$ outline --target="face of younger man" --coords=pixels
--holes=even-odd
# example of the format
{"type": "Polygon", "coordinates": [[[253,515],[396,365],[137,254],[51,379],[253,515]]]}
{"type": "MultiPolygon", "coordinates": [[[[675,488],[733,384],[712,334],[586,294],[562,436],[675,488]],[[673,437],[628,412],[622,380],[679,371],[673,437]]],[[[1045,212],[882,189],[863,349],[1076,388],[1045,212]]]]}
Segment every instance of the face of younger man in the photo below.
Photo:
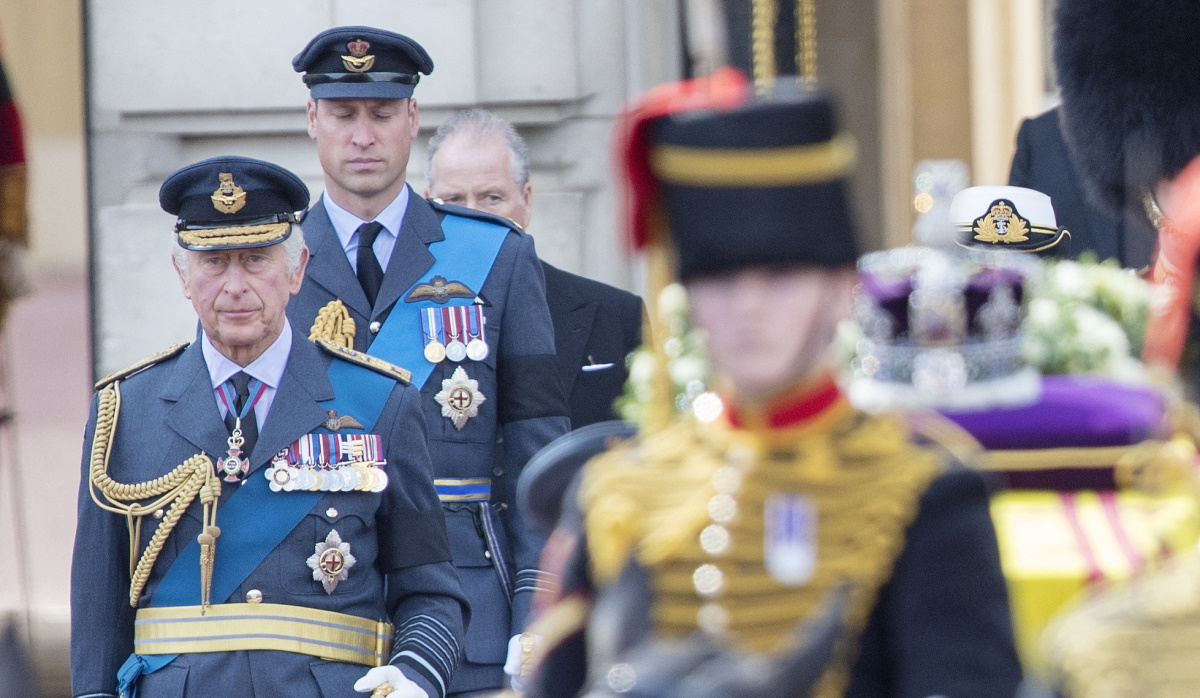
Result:
{"type": "Polygon", "coordinates": [[[751,401],[759,401],[815,377],[824,370],[839,321],[849,313],[856,276],[854,268],[834,269],[794,265],[780,267],[758,266],[695,278],[687,283],[693,323],[707,334],[706,345],[709,357],[718,373],[730,383],[738,396],[751,401]]]}
{"type": "Polygon", "coordinates": [[[412,142],[418,132],[418,109],[414,99],[310,99],[307,107],[308,133],[316,143],[328,193],[338,205],[365,220],[371,220],[403,191],[412,142]]]}

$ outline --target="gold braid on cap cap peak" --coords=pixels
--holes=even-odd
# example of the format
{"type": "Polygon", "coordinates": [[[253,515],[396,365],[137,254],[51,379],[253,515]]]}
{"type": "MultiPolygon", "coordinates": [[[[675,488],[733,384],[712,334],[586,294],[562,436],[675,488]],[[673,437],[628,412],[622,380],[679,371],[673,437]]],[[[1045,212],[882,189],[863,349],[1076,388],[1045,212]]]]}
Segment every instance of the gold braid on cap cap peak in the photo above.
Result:
{"type": "Polygon", "coordinates": [[[243,226],[212,228],[201,228],[177,230],[178,239],[187,246],[192,247],[244,246],[268,243],[282,240],[291,226],[289,222],[243,226]]]}
{"type": "Polygon", "coordinates": [[[841,134],[828,141],[787,147],[759,148],[711,148],[665,145],[656,147],[650,157],[652,170],[663,180],[673,184],[718,187],[805,185],[833,181],[846,177],[854,165],[856,154],[855,141],[850,135],[841,134]]]}

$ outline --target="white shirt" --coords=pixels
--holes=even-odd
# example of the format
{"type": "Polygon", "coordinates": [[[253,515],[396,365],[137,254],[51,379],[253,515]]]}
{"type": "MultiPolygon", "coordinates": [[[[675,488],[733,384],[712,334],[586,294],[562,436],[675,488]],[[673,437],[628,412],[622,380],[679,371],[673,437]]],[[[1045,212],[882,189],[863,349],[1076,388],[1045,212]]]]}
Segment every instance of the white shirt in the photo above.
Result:
{"type": "Polygon", "coordinates": [[[239,371],[243,371],[253,378],[262,381],[266,389],[255,405],[254,410],[257,425],[261,433],[283,374],[290,351],[292,340],[292,330],[287,319],[279,336],[264,352],[246,367],[239,366],[217,350],[205,332],[201,332],[202,351],[209,371],[213,392],[220,413],[223,419],[229,410],[218,394],[217,389],[239,371]]]}
{"type": "MultiPolygon", "coordinates": [[[[386,270],[406,212],[410,189],[407,184],[402,191],[374,220],[385,227],[377,237],[372,248],[383,270],[386,270]]],[[[358,228],[367,222],[350,213],[335,203],[325,191],[322,196],[324,204],[335,232],[346,254],[352,269],[357,273],[357,256],[359,244],[358,228]]]]}

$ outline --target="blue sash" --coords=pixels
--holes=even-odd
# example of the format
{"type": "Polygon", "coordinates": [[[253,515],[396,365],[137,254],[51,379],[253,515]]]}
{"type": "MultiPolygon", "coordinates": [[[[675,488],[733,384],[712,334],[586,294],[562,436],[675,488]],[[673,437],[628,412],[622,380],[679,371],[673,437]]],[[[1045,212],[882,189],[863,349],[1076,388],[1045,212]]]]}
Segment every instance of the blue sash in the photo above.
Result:
{"type": "MultiPolygon", "coordinates": [[[[326,493],[322,492],[300,492],[272,493],[260,467],[251,474],[220,507],[219,517],[222,533],[217,542],[217,553],[210,598],[224,602],[304,518],[326,493]]],[[[323,410],[334,409],[341,414],[354,416],[363,424],[373,429],[395,385],[393,379],[369,369],[336,358],[330,365],[328,375],[336,393],[333,399],[319,402],[323,410]]],[[[193,539],[173,562],[152,596],[149,605],[153,607],[198,605],[200,601],[199,542],[193,539]]],[[[119,691],[127,698],[136,698],[139,676],[155,672],[170,663],[178,655],[144,655],[132,654],[118,671],[119,691]]],[[[329,433],[322,426],[313,433],[329,433]]],[[[349,433],[363,433],[363,430],[349,429],[349,433]]]]}
{"type": "Polygon", "coordinates": [[[496,223],[457,215],[448,215],[441,221],[444,239],[430,244],[429,251],[435,256],[435,263],[421,279],[403,293],[368,349],[368,353],[412,371],[412,385],[420,389],[431,374],[435,365],[424,358],[424,340],[419,314],[424,308],[471,305],[474,299],[456,298],[442,304],[426,301],[411,303],[404,300],[418,285],[430,283],[434,276],[441,276],[450,281],[459,281],[478,294],[489,274],[509,229],[496,223]]]}

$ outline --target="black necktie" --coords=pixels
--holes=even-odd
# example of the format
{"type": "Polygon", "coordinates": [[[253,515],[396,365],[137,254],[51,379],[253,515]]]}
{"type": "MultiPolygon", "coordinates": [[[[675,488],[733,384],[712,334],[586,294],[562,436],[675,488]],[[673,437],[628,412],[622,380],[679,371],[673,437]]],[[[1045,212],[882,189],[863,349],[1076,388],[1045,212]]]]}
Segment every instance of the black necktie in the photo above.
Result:
{"type": "MultiPolygon", "coordinates": [[[[235,399],[234,404],[224,420],[231,435],[236,425],[236,417],[244,407],[249,399],[249,390],[250,376],[244,372],[237,372],[229,380],[235,391],[235,399]]],[[[258,433],[257,422],[254,411],[252,408],[243,420],[241,426],[244,443],[241,448],[245,457],[249,456],[253,449],[258,433]]]]}
{"type": "Polygon", "coordinates": [[[369,303],[373,307],[383,280],[384,272],[373,250],[373,244],[383,228],[382,224],[375,222],[363,223],[357,230],[359,238],[357,253],[357,276],[369,303]]]}

